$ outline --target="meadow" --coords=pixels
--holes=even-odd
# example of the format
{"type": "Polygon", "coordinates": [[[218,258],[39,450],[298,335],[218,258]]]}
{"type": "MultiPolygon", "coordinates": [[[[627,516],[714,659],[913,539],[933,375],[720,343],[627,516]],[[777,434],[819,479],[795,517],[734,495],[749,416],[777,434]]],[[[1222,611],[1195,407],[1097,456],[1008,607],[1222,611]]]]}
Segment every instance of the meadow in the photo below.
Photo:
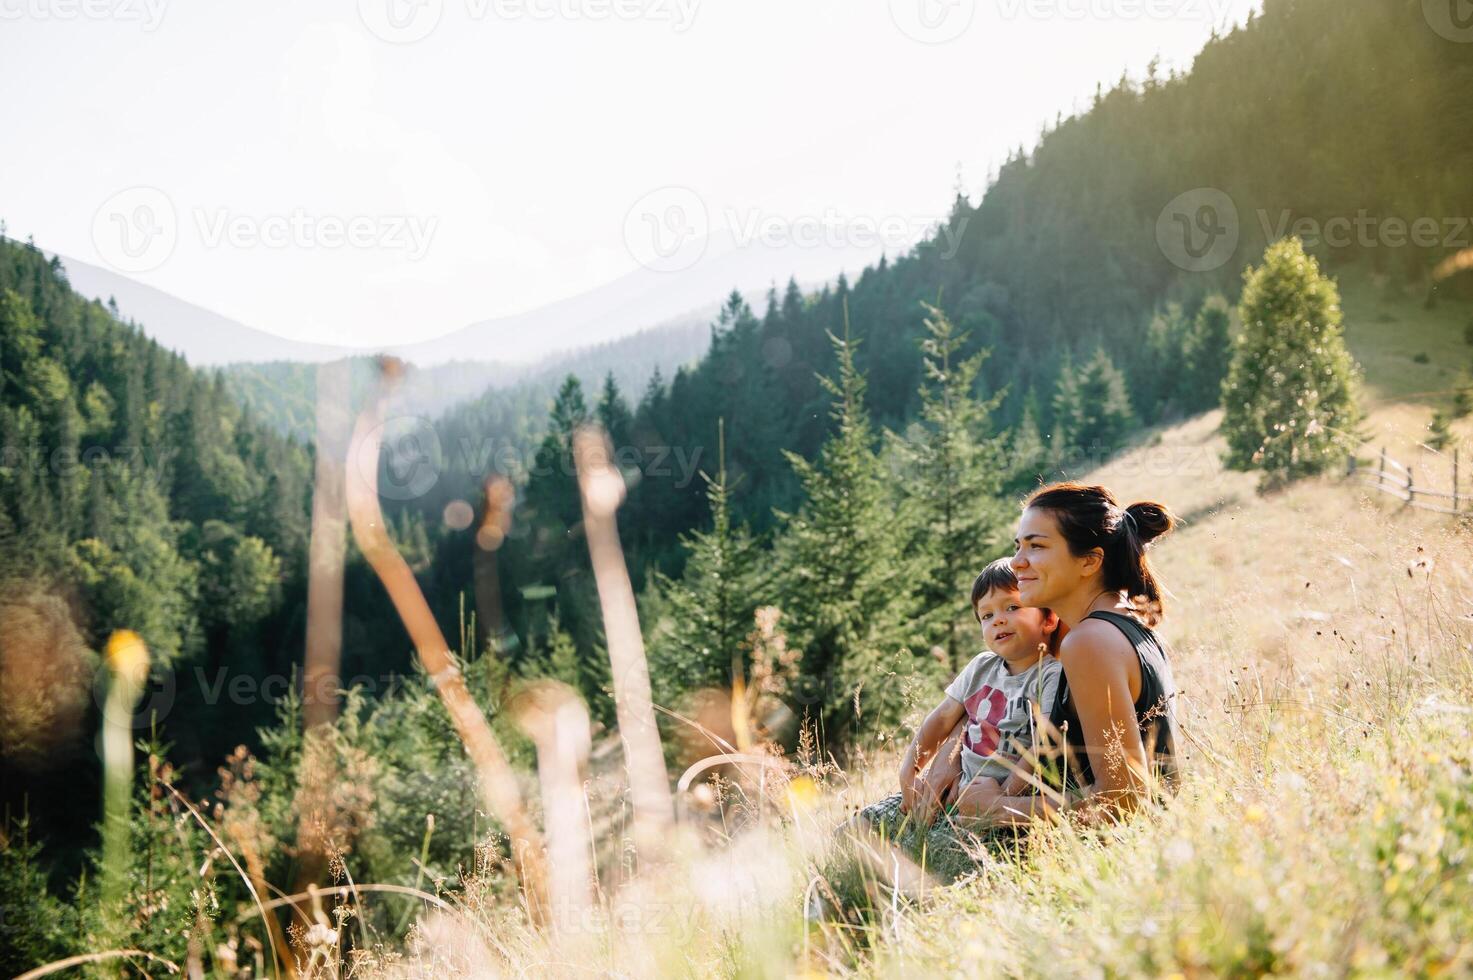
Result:
{"type": "MultiPolygon", "coordinates": [[[[354,967],[365,975],[613,975],[1062,976],[1465,975],[1473,971],[1473,553],[1468,525],[1406,507],[1344,475],[1309,479],[1263,497],[1251,475],[1222,470],[1216,411],[1153,433],[1143,444],[1082,477],[1111,486],[1123,501],[1147,497],[1168,502],[1187,522],[1153,550],[1170,594],[1163,631],[1175,655],[1188,777],[1175,801],[1106,830],[1040,826],[1028,846],[949,886],[891,854],[857,859],[831,830],[857,807],[892,790],[896,752],[880,747],[842,770],[814,758],[791,761],[757,793],[752,771],[716,845],[689,827],[668,839],[652,869],[559,930],[533,931],[502,904],[469,902],[424,918],[407,953],[366,956],[354,967]],[[829,899],[822,922],[803,916],[816,894],[829,899]]],[[[1430,468],[1446,461],[1418,445],[1459,350],[1462,309],[1423,310],[1416,301],[1355,283],[1347,291],[1347,341],[1366,370],[1365,460],[1380,446],[1430,468]]],[[[1471,432],[1465,419],[1453,431],[1465,449],[1471,432]]]]}

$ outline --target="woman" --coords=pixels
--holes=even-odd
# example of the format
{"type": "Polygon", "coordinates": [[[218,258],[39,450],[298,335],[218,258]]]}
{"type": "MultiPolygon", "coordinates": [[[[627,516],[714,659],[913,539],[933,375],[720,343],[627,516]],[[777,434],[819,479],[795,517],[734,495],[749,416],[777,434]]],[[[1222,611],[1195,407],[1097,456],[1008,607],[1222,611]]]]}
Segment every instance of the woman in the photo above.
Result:
{"type": "MultiPolygon", "coordinates": [[[[1166,650],[1153,631],[1163,614],[1162,589],[1144,552],[1148,544],[1175,527],[1176,518],[1162,505],[1151,501],[1122,507],[1107,488],[1070,482],[1045,486],[1029,496],[1021,515],[1011,564],[1023,603],[1052,609],[1068,629],[1058,651],[1064,674],[1054,716],[1067,741],[1066,784],[1071,790],[1065,805],[1092,819],[1109,819],[1139,806],[1160,788],[1170,789],[1176,781],[1175,686],[1166,650]]],[[[1004,797],[999,795],[968,808],[988,824],[1022,823],[1055,810],[1049,795],[1004,797]]]]}

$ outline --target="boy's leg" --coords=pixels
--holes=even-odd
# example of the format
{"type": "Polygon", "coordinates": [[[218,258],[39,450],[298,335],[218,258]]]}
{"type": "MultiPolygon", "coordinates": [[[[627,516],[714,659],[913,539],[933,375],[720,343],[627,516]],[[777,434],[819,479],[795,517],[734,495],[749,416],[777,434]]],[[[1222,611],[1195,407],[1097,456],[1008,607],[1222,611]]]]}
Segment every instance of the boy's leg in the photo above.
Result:
{"type": "Polygon", "coordinates": [[[886,797],[861,809],[854,819],[855,829],[876,833],[889,840],[894,840],[910,817],[901,810],[902,795],[897,792],[886,797]]]}
{"type": "MultiPolygon", "coordinates": [[[[922,795],[930,795],[932,802],[929,812],[921,814],[928,823],[943,815],[944,809],[953,802],[958,791],[961,771],[960,754],[963,719],[941,744],[928,767],[919,777],[923,784],[922,795]]],[[[864,808],[856,815],[855,822],[860,828],[880,834],[893,841],[910,825],[918,823],[916,814],[908,814],[901,809],[903,797],[901,793],[894,793],[864,808]]]]}
{"type": "Polygon", "coordinates": [[[1015,857],[1028,840],[1027,828],[1020,826],[979,826],[974,822],[958,818],[948,810],[928,829],[925,838],[929,866],[944,878],[953,880],[962,875],[976,870],[990,861],[1005,860],[1015,857]]]}

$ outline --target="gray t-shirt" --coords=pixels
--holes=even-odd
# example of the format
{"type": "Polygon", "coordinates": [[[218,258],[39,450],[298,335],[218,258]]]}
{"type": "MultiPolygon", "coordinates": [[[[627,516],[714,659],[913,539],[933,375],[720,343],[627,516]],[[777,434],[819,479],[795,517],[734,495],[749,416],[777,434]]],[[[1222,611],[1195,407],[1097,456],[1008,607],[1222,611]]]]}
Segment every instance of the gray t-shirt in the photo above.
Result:
{"type": "Polygon", "coordinates": [[[967,784],[980,775],[1005,782],[1023,751],[1034,745],[1035,715],[1031,705],[1038,703],[1045,718],[1055,698],[1062,667],[1056,658],[1048,656],[1018,674],[1010,674],[1004,659],[985,651],[973,659],[946,689],[946,694],[962,704],[966,712],[961,751],[962,783],[967,784]]]}

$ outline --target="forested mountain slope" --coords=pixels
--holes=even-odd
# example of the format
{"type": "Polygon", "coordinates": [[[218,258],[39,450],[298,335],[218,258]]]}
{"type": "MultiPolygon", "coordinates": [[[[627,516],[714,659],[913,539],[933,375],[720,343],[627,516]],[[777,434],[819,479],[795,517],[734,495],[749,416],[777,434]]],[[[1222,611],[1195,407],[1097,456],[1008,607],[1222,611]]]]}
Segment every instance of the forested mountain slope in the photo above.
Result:
{"type": "MultiPolygon", "coordinates": [[[[1016,153],[978,201],[957,198],[948,223],[914,251],[812,294],[791,283],[754,309],[734,296],[715,326],[711,349],[700,363],[639,395],[565,389],[553,409],[550,431],[595,414],[612,421],[613,438],[640,472],[620,517],[637,582],[650,567],[678,574],[686,557],[678,536],[710,521],[700,468],[713,473],[722,424],[733,518],[759,533],[774,532],[805,497],[786,451],[811,461],[834,428],[830,395],[818,380],[837,371],[830,334],[850,336],[866,384],[865,407],[877,425],[903,430],[920,411],[924,302],[939,303],[967,336],[958,358],[987,349],[973,393],[1001,397],[990,425],[1009,445],[1003,484],[1016,490],[1044,476],[1087,469],[1127,444],[1141,428],[1214,407],[1226,361],[1228,317],[1244,268],[1283,234],[1299,233],[1329,271],[1387,293],[1427,300],[1470,291],[1466,281],[1432,285],[1427,272],[1452,247],[1469,244],[1473,197],[1465,163],[1473,157],[1473,61],[1469,48],[1434,31],[1419,0],[1347,4],[1326,0],[1268,0],[1261,15],[1208,43],[1184,75],[1123,79],[1100,92],[1086,113],[1056,122],[1033,149],[1016,153]]],[[[547,466],[528,483],[517,532],[506,551],[508,602],[515,610],[523,587],[558,586],[564,626],[592,603],[572,594],[587,561],[567,529],[579,519],[568,467],[547,466]]],[[[429,520],[450,494],[472,495],[483,473],[455,469],[423,506],[429,520]]],[[[495,436],[470,415],[451,414],[440,434],[495,436]]],[[[593,657],[591,623],[574,629],[585,657],[593,657]]],[[[453,575],[444,580],[446,610],[465,583],[453,575]]]]}

